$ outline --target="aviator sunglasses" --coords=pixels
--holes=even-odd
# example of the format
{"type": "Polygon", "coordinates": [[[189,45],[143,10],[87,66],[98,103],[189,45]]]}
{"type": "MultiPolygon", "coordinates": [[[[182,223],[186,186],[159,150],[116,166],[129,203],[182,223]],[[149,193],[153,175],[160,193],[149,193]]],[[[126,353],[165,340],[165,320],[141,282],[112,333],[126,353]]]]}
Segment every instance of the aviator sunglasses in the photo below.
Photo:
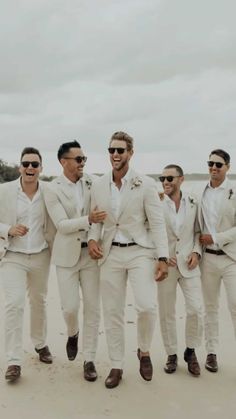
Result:
{"type": "Polygon", "coordinates": [[[31,164],[32,168],[36,168],[35,169],[39,167],[40,166],[40,162],[36,161],[21,161],[21,165],[25,168],[28,168],[31,164]]]}
{"type": "Polygon", "coordinates": [[[80,164],[80,163],[84,162],[84,164],[87,160],[87,157],[85,156],[77,156],[75,157],[62,157],[65,159],[72,159],[76,161],[76,162],[80,164]]]}
{"type": "Polygon", "coordinates": [[[114,154],[116,150],[118,154],[122,154],[126,151],[124,150],[128,150],[126,148],[118,147],[109,147],[108,150],[110,154],[114,154]]]}
{"type": "Polygon", "coordinates": [[[226,164],[221,162],[207,161],[208,167],[212,168],[214,165],[219,169],[222,168],[223,164],[224,165],[226,164]]]}
{"type": "Polygon", "coordinates": [[[169,175],[171,176],[160,176],[159,179],[161,183],[162,181],[162,183],[166,180],[169,182],[173,182],[174,178],[180,177],[182,176],[173,176],[169,175]]]}

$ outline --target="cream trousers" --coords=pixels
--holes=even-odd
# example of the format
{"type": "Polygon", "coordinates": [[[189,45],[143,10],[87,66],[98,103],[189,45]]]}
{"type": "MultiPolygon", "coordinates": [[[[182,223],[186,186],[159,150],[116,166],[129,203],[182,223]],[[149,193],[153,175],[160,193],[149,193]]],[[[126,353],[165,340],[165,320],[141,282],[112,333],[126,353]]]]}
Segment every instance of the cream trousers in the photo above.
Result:
{"type": "Polygon", "coordinates": [[[219,338],[219,320],[218,316],[219,306],[220,288],[222,283],[224,284],[228,306],[231,316],[233,324],[235,336],[236,336],[236,263],[226,255],[216,255],[204,253],[201,266],[202,274],[202,285],[205,308],[205,340],[207,353],[212,353],[216,354],[219,338]]]}
{"type": "Polygon", "coordinates": [[[48,248],[39,253],[27,255],[22,253],[8,251],[2,261],[0,269],[0,275],[3,287],[5,298],[5,340],[6,356],[8,365],[21,365],[23,353],[23,320],[26,292],[28,293],[30,308],[30,334],[35,348],[40,349],[45,346],[47,326],[46,311],[46,301],[50,259],[50,254],[48,248]]]}
{"type": "Polygon", "coordinates": [[[78,321],[80,304],[80,287],[82,292],[83,308],[83,354],[84,358],[87,362],[95,360],[96,351],[97,349],[100,318],[100,297],[99,274],[99,270],[96,262],[90,258],[87,248],[83,248],[78,263],[73,267],[62,267],[56,266],[56,270],[62,311],[67,328],[68,336],[73,336],[78,332],[79,328],[79,319],[78,321]]]}
{"type": "Polygon", "coordinates": [[[177,343],[176,320],[176,314],[175,310],[177,285],[179,284],[184,296],[186,313],[185,338],[186,347],[195,348],[201,345],[202,335],[203,330],[202,323],[202,304],[201,281],[199,275],[191,278],[186,278],[182,277],[178,269],[170,267],[169,270],[168,277],[164,280],[158,283],[158,294],[159,312],[160,324],[163,341],[167,355],[177,354],[177,343]]]}
{"type": "Polygon", "coordinates": [[[156,319],[156,283],[154,277],[155,263],[152,250],[135,245],[130,247],[118,247],[112,246],[107,259],[101,266],[100,277],[105,329],[108,347],[108,351],[111,364],[111,368],[123,368],[125,343],[124,334],[124,325],[126,290],[127,280],[129,280],[134,296],[136,310],[137,312],[137,333],[138,347],[144,352],[149,351],[154,331],[156,319]]]}

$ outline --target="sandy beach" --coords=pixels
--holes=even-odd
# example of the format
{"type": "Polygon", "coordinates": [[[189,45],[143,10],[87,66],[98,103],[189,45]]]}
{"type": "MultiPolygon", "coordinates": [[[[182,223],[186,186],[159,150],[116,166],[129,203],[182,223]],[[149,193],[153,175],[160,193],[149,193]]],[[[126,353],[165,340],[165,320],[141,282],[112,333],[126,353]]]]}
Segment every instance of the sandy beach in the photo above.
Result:
{"type": "Polygon", "coordinates": [[[196,351],[202,368],[200,378],[192,377],[187,371],[186,364],[183,359],[184,343],[184,306],[182,295],[178,295],[177,309],[179,348],[179,366],[175,374],[167,375],[163,370],[166,357],[160,335],[158,321],[152,347],[152,358],[154,369],[154,376],[152,382],[144,382],[138,372],[139,365],[136,354],[136,332],[135,315],[132,296],[128,290],[127,299],[126,334],[126,362],[123,379],[119,387],[111,390],[105,388],[104,381],[109,371],[109,365],[103,325],[101,323],[99,346],[96,365],[99,376],[97,381],[93,383],[86,382],[83,378],[82,357],[81,351],[74,362],[68,361],[65,352],[66,336],[64,322],[61,314],[54,267],[51,268],[48,299],[48,344],[54,356],[54,363],[48,366],[39,362],[37,355],[34,351],[29,335],[29,327],[28,302],[26,306],[25,317],[24,340],[25,357],[22,369],[22,376],[19,382],[14,384],[6,383],[4,377],[6,366],[3,348],[4,344],[3,331],[3,295],[0,289],[0,335],[1,339],[0,358],[0,419],[11,419],[16,417],[22,419],[108,419],[134,418],[139,419],[176,419],[222,418],[223,414],[228,419],[235,418],[236,363],[235,358],[236,346],[230,316],[226,308],[225,298],[223,288],[221,297],[220,345],[218,353],[219,370],[217,374],[210,373],[204,369],[205,354],[204,345],[196,351]]]}

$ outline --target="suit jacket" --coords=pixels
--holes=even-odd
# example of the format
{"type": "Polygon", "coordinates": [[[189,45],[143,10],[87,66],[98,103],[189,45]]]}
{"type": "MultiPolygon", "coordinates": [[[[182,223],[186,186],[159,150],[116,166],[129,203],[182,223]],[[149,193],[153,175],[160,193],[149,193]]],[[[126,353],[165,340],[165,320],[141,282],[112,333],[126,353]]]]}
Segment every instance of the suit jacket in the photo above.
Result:
{"type": "Polygon", "coordinates": [[[88,215],[90,206],[90,187],[91,189],[93,178],[85,174],[82,178],[83,189],[84,193],[84,208],[81,210],[79,209],[72,189],[63,175],[55,179],[49,184],[44,193],[46,206],[55,226],[57,230],[52,251],[52,262],[58,266],[67,267],[72,267],[78,262],[81,251],[81,245],[82,241],[87,241],[87,232],[90,227],[88,219],[88,215]]]}
{"type": "MultiPolygon", "coordinates": [[[[235,186],[228,179],[227,183],[227,187],[224,191],[224,196],[221,203],[218,220],[216,227],[216,241],[221,249],[232,259],[236,262],[236,191],[235,186]]],[[[206,185],[199,193],[199,204],[198,217],[201,231],[203,232],[203,228],[204,226],[202,210],[202,200],[206,185]]]]}
{"type": "Polygon", "coordinates": [[[199,241],[200,230],[197,217],[198,215],[197,209],[198,210],[197,200],[194,196],[187,193],[183,193],[181,197],[185,199],[186,210],[185,217],[185,221],[180,230],[178,236],[176,234],[173,228],[170,217],[167,200],[168,199],[165,194],[161,194],[164,210],[167,232],[169,247],[169,251],[170,257],[176,257],[177,261],[177,265],[180,272],[183,277],[188,278],[195,276],[198,274],[200,275],[200,270],[198,265],[194,270],[189,270],[187,266],[187,260],[189,256],[193,251],[201,255],[202,251],[199,241]]]}
{"type": "Polygon", "coordinates": [[[127,187],[122,198],[119,214],[115,218],[111,206],[111,188],[110,183],[111,177],[111,173],[105,174],[94,183],[91,194],[91,205],[93,209],[96,205],[99,210],[106,210],[107,216],[103,224],[93,225],[88,235],[89,240],[93,239],[97,241],[101,238],[103,249],[103,258],[97,263],[101,264],[105,261],[109,253],[112,242],[116,234],[118,228],[124,234],[140,246],[147,248],[154,249],[156,257],[168,257],[168,243],[164,218],[162,206],[159,198],[156,184],[154,180],[147,176],[140,175],[131,169],[129,175],[127,187]]]}
{"type": "MultiPolygon", "coordinates": [[[[17,195],[18,191],[19,179],[5,183],[0,185],[0,203],[1,201],[0,210],[0,259],[4,256],[9,246],[11,238],[8,236],[8,232],[11,226],[16,224],[17,220],[17,195]]],[[[43,199],[44,223],[44,237],[48,244],[50,250],[52,249],[53,241],[55,233],[55,229],[46,209],[45,204],[43,199]]],[[[38,181],[43,194],[43,192],[47,184],[47,182],[38,181]]]]}

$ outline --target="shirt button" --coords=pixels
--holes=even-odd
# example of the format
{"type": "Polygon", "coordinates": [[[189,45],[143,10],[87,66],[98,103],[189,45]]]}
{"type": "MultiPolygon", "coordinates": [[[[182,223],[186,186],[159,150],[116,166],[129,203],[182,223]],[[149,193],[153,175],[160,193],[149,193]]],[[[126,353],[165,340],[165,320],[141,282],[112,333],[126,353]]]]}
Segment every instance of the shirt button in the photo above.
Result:
{"type": "Polygon", "coordinates": [[[78,241],[80,241],[80,238],[77,238],[78,241]]]}
{"type": "Polygon", "coordinates": [[[119,227],[119,224],[117,222],[116,226],[119,227]]]}
{"type": "Polygon", "coordinates": [[[178,250],[177,252],[176,250],[176,254],[179,254],[178,250]]]}
{"type": "Polygon", "coordinates": [[[178,239],[177,237],[177,241],[180,241],[179,237],[178,239]]]}

